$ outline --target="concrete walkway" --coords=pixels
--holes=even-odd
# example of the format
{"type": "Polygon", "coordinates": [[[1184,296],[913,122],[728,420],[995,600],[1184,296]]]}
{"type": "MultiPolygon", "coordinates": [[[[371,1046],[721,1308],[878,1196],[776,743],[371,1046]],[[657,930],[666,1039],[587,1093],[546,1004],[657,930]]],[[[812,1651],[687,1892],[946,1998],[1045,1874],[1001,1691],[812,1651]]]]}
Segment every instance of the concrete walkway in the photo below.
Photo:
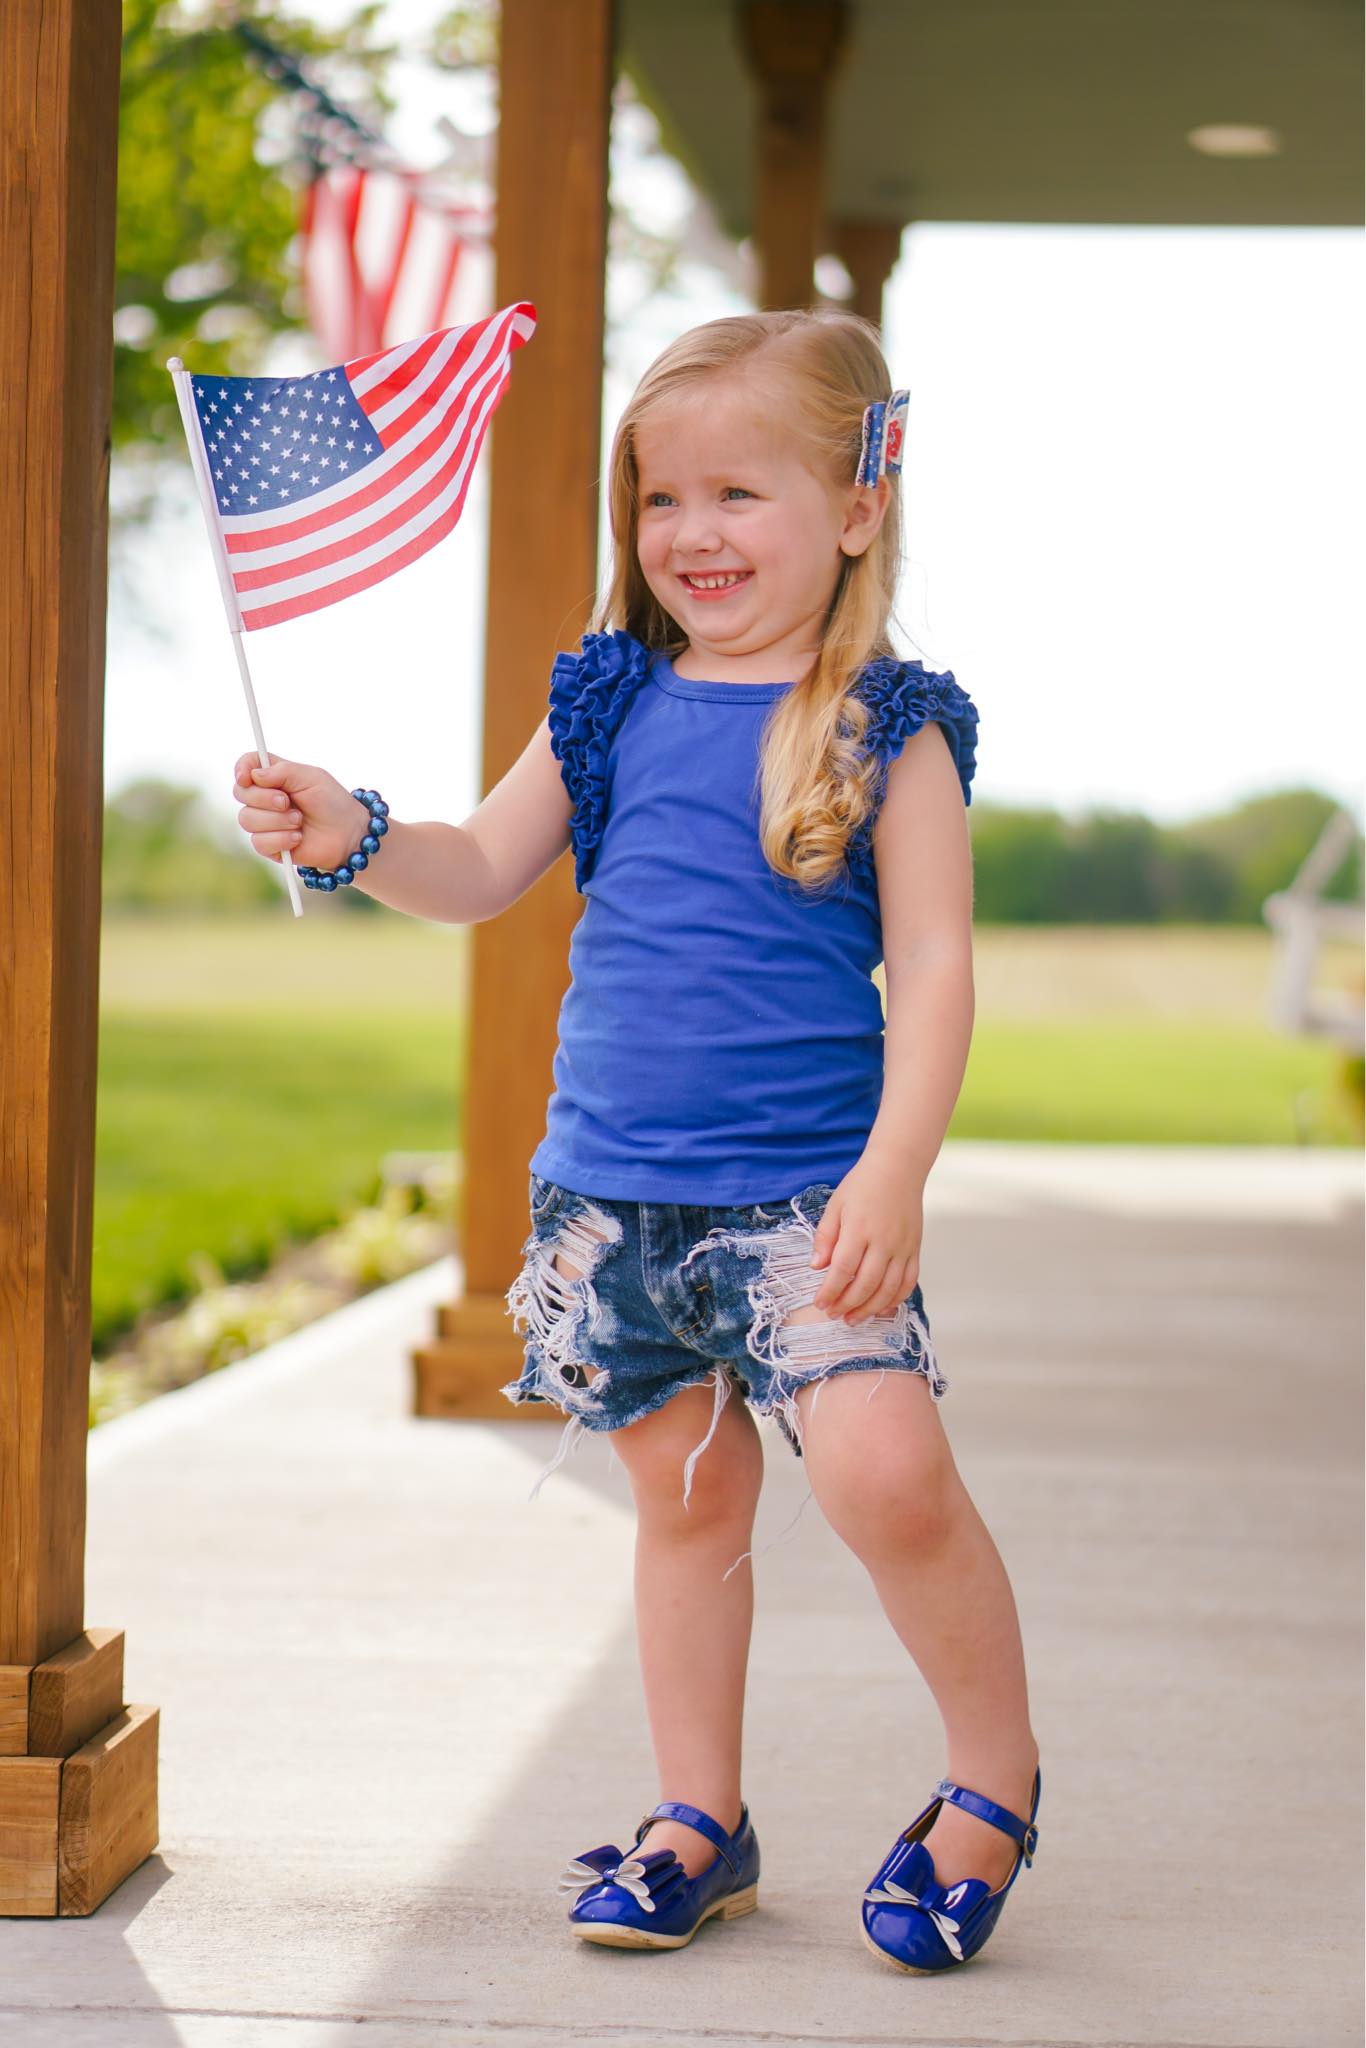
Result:
{"type": "MultiPolygon", "coordinates": [[[[161,1850],[88,1921],[0,1921],[0,2034],[16,2048],[392,2048],[786,2044],[1356,2048],[1361,2040],[1361,1161],[1344,1154],[957,1144],[946,1146],[931,1181],[922,1281],[949,1387],[941,1412],[965,1477],[1007,1561],[1021,1611],[1043,1767],[1039,1848],[980,1961],[940,1978],[905,1977],[870,1956],[857,1936],[857,1899],[893,1837],[928,1799],[944,1764],[938,1715],[855,1564],[812,1503],[758,1566],[746,1784],[764,1852],[760,1910],[668,1955],[593,1949],[566,1934],[555,1886],[568,1855],[629,1832],[655,1795],[631,1629],[632,1518],[625,1476],[601,1439],[585,1440],[528,1504],[559,1423],[434,1424],[408,1416],[406,1351],[457,1282],[449,1259],[244,1363],[100,1429],[92,1441],[88,1620],[127,1628],[128,1697],[162,1707],[161,1850]]],[[[806,1491],[801,1467],[771,1429],[760,1544],[789,1524],[806,1491]]]]}

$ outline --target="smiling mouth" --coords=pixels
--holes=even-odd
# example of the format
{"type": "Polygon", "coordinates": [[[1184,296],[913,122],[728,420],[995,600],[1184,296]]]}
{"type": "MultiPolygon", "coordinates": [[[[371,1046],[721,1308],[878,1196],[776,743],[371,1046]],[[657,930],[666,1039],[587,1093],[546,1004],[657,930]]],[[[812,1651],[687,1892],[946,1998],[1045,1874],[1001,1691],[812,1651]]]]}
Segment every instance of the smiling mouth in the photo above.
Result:
{"type": "Polygon", "coordinates": [[[738,587],[752,578],[753,571],[694,574],[683,573],[680,578],[686,588],[698,594],[715,594],[738,587]]]}

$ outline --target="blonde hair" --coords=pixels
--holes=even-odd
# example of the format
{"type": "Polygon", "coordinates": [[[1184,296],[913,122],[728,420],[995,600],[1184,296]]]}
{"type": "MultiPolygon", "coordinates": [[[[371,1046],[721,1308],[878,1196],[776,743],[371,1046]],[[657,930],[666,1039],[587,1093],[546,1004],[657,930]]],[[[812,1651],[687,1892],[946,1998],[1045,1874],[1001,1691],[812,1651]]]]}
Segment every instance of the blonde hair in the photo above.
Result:
{"type": "MultiPolygon", "coordinates": [[[[854,483],[861,449],[863,413],[869,402],[889,396],[891,386],[876,327],[856,314],[822,308],[758,312],[718,319],[690,329],[667,347],[645,373],[620,418],[611,452],[607,483],[613,558],[607,587],[593,617],[592,630],[624,629],[648,648],[674,654],[687,645],[686,633],[657,600],[641,572],[636,549],[639,502],[635,433],[650,411],[707,377],[752,368],[776,373],[793,403],[784,415],[801,438],[809,468],[836,487],[854,483]]],[[[878,533],[860,557],[843,556],[822,626],[817,655],[806,675],[777,702],[765,728],[759,768],[761,846],[771,868],[809,888],[819,888],[843,872],[849,840],[868,819],[877,801],[879,762],[862,747],[869,712],[851,688],[868,660],[896,656],[888,632],[901,565],[900,482],[889,474],[890,499],[878,533]]]]}

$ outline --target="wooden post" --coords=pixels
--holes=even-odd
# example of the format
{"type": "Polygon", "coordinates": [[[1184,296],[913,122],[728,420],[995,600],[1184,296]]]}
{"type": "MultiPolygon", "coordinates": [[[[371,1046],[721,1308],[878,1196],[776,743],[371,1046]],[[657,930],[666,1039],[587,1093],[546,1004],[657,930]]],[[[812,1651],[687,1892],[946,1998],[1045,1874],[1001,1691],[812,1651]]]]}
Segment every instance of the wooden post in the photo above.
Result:
{"type": "Polygon", "coordinates": [[[103,683],[115,193],[121,15],[118,0],[0,0],[0,601],[0,810],[11,823],[0,880],[0,1698],[0,1915],[88,1913],[156,1846],[156,1709],[122,1706],[122,1635],[83,1629],[86,1452],[91,1338],[90,1292],[103,782],[103,683]]]}
{"type": "MultiPolygon", "coordinates": [[[[492,457],[483,755],[484,791],[505,773],[544,717],[553,652],[575,647],[591,612],[596,585],[609,139],[614,53],[613,0],[504,0],[501,17],[495,304],[530,299],[539,322],[490,430],[492,457]]],[[[473,929],[471,1047],[466,1091],[461,1235],[466,1293],[438,1312],[437,1337],[414,1351],[416,1413],[427,1415],[545,1417],[544,1407],[510,1404],[497,1390],[521,1368],[523,1348],[504,1303],[528,1228],[527,1163],[543,1132],[570,934],[581,907],[567,856],[510,911],[473,929]]]]}
{"type": "Polygon", "coordinates": [[[848,8],[843,0],[739,0],[740,41],[759,90],[753,219],[759,264],[761,309],[807,307],[815,297],[813,266],[820,249],[825,183],[825,113],[831,76],[843,44],[848,8]]]}
{"type": "Polygon", "coordinates": [[[884,287],[898,259],[903,233],[903,225],[894,221],[845,218],[832,223],[833,250],[848,271],[854,283],[854,295],[850,309],[881,327],[883,319],[884,287]]]}

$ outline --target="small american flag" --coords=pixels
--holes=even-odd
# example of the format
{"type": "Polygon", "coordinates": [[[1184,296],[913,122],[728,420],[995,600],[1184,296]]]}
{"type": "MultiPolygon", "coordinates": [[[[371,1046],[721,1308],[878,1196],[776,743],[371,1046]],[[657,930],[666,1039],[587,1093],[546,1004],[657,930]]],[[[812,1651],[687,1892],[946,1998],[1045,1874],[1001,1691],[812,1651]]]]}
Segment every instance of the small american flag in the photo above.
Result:
{"type": "Polygon", "coordinates": [[[441,330],[300,378],[188,377],[241,629],[258,629],[331,605],[390,576],[428,551],[457,524],[483,435],[510,375],[511,355],[536,331],[535,307],[522,301],[470,325],[441,330]]]}

